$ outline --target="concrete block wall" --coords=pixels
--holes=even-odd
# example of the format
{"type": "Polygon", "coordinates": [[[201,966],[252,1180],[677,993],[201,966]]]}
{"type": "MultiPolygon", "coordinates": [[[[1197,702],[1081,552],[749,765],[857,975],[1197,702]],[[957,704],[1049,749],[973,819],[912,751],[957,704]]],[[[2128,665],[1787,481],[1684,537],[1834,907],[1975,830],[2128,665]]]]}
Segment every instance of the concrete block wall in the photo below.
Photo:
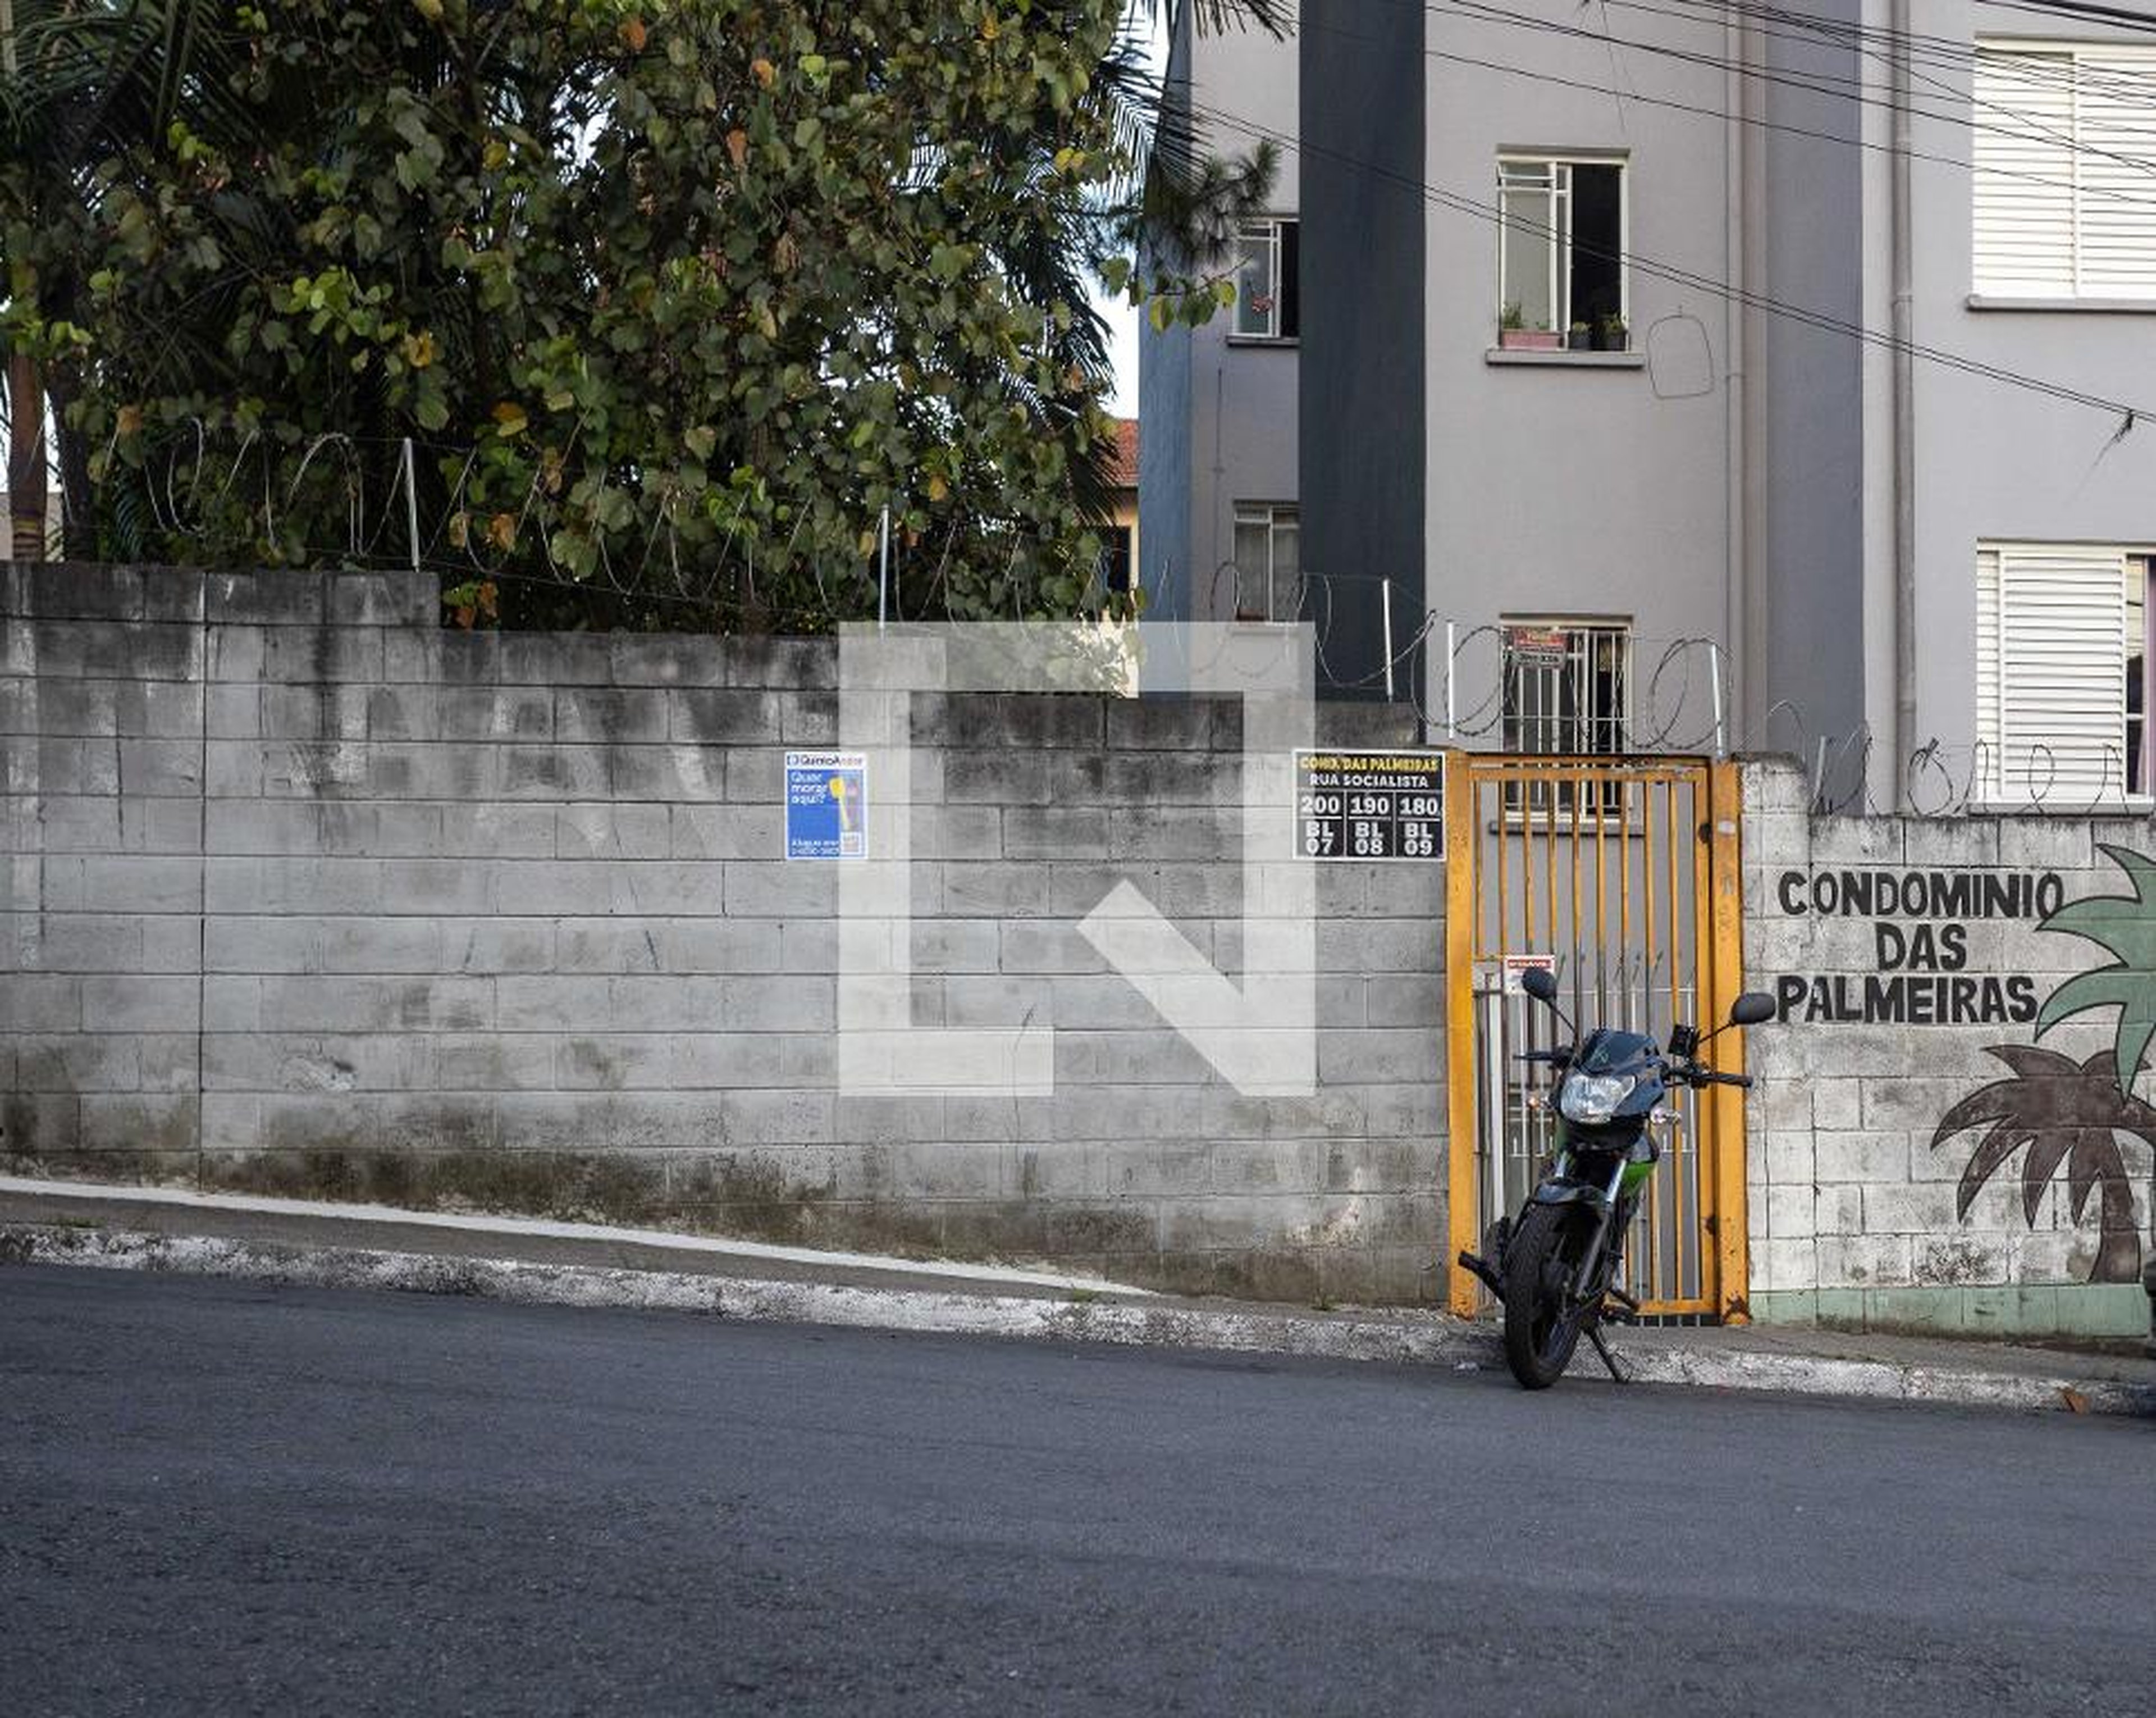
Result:
{"type": "MultiPolygon", "coordinates": [[[[2043,921],[2061,903],[2136,892],[2103,845],[2156,854],[2156,823],[2060,815],[1936,818],[1810,816],[1803,771],[1789,763],[1748,764],[1743,843],[1747,985],[1777,993],[1782,1018],[1746,1035],[1747,1066],[1758,1078],[1747,1118],[1752,1304],[1756,1317],[1867,1328],[2123,1337],[2146,1335],[2149,1309],[2137,1271],[2148,1246],[2156,1171],[2156,1114],[2119,1097],[2107,1070],[2086,1071],[2088,1058],[2113,1047],[2116,1008],[2077,1016],[2037,1038],[2035,1014],[2059,985],[2115,957],[2043,921]],[[2078,1148],[2102,1173],[2078,1219],[2071,1188],[2078,1148]],[[1963,1208],[1964,1178],[1989,1139],[1994,1144],[1963,1208]],[[2133,1230],[2107,1242],[2102,1180],[2112,1182],[2111,1227],[2133,1230]],[[1973,1102],[1969,1126],[1942,1133],[1948,1112],[1973,1102]],[[1995,1120],[2019,1121],[1994,1139],[1995,1120]]],[[[2140,1075],[2135,1098],[2156,1098],[2156,1080],[2140,1075]]]]}
{"type": "MultiPolygon", "coordinates": [[[[588,1216],[822,1244],[1055,1261],[1160,1287],[1348,1301],[1442,1296],[1442,867],[1335,864],[1319,867],[1319,1093],[1306,1099],[1241,1098],[1078,936],[1075,923],[1126,877],[1231,974],[1240,939],[1240,717],[1232,703],[973,694],[912,700],[915,1021],[1016,1026],[1031,1008],[1055,1025],[1056,1093],[1043,1098],[849,1097],[836,1087],[837,867],[783,859],[782,754],[837,740],[836,646],[800,641],[444,631],[431,579],[70,567],[7,568],[0,707],[8,870],[0,1016],[0,1163],[25,1171],[588,1216]]],[[[1404,743],[1412,729],[1398,713],[1365,707],[1323,712],[1327,743],[1404,743]]]]}

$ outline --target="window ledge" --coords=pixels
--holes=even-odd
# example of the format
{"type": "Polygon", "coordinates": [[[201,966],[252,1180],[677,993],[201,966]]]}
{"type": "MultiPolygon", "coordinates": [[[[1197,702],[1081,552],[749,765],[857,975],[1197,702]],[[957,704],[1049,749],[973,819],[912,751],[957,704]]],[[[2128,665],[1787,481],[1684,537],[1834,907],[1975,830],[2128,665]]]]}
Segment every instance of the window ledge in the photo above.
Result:
{"type": "Polygon", "coordinates": [[[1299,337],[1240,333],[1230,333],[1226,337],[1226,342],[1229,347],[1261,348],[1280,348],[1296,349],[1299,345],[1299,337]]]}
{"type": "Polygon", "coordinates": [[[1521,347],[1486,349],[1485,363],[1494,366],[1548,367],[1636,370],[1645,368],[1646,356],[1643,351],[1603,352],[1521,347]]]}
{"type": "Polygon", "coordinates": [[[2130,314],[2156,315],[2156,298],[2139,299],[2061,296],[2002,296],[1972,293],[1965,299],[1968,309],[1980,311],[2130,314]]]}
{"type": "Polygon", "coordinates": [[[2041,802],[2030,796],[1978,796],[1970,800],[1965,810],[1972,815],[1995,817],[2035,815],[2063,815],[2071,809],[2074,815],[2092,817],[2144,817],[2156,813],[2156,796],[2136,793],[2090,802],[2064,793],[2041,802]]]}

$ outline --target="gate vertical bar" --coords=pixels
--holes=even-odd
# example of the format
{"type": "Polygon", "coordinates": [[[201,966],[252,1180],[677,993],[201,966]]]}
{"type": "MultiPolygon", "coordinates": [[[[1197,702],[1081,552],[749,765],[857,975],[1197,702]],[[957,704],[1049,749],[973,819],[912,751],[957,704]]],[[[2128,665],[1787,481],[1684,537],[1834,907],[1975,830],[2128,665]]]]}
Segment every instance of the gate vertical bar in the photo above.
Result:
{"type": "MultiPolygon", "coordinates": [[[[1619,977],[1617,994],[1623,1006],[1622,1025],[1631,1025],[1631,914],[1630,807],[1630,782],[1620,777],[1617,783],[1617,821],[1619,931],[1619,977]]],[[[1612,1016],[1604,1015],[1605,1022],[1612,1021],[1612,1016]]]]}
{"type": "Polygon", "coordinates": [[[1584,963],[1582,957],[1582,809],[1587,779],[1584,770],[1574,772],[1572,786],[1569,848],[1571,861],[1570,949],[1568,964],[1573,1011],[1576,1019],[1584,1006],[1584,963]]]}
{"type": "MultiPolygon", "coordinates": [[[[1694,964],[1701,976],[1696,1005],[1702,1030],[1712,1031],[1727,1016],[1717,1004],[1720,990],[1712,976],[1718,964],[1714,905],[1713,858],[1716,837],[1716,774],[1712,770],[1696,789],[1693,846],[1695,946],[1700,953],[1694,964]]],[[[1713,1101],[1721,1088],[1709,1087],[1696,1095],[1690,1148],[1694,1196],[1702,1216],[1716,1209],[1711,1156],[1715,1134],[1713,1101]]],[[[1698,1272],[1702,1295],[1718,1307],[1717,1269],[1712,1237],[1704,1221],[1698,1222],[1698,1272]]]]}
{"type": "Polygon", "coordinates": [[[1543,860],[1545,885],[1545,930],[1549,952],[1555,956],[1558,949],[1558,850],[1557,780],[1553,775],[1545,787],[1544,827],[1543,860]]]}
{"type": "Polygon", "coordinates": [[[1455,1263],[1459,1251],[1476,1246],[1477,1213],[1474,962],[1480,898],[1476,873],[1479,792],[1468,754],[1455,749],[1445,755],[1444,779],[1446,878],[1446,1065],[1448,1131],[1448,1192],[1450,1247],[1444,1259],[1449,1309],[1456,1314],[1471,1317],[1477,1309],[1476,1280],[1455,1263]]]}
{"type": "MultiPolygon", "coordinates": [[[[1682,975],[1678,963],[1678,952],[1684,944],[1680,922],[1681,910],[1678,796],[1695,778],[1673,773],[1664,781],[1664,835],[1667,915],[1669,1023],[1672,1028],[1682,1015],[1682,975]]],[[[1681,1150],[1671,1154],[1669,1209],[1666,1229],[1668,1242],[1668,1266],[1672,1299],[1690,1299],[1684,1266],[1682,1172],[1684,1167],[1681,1150]]],[[[1704,988],[1697,982],[1702,953],[1695,944],[1691,952],[1695,1000],[1704,988]]],[[[1660,1237],[1656,1247],[1659,1263],[1662,1249],[1660,1237]]]]}
{"type": "MultiPolygon", "coordinates": [[[[1645,1035],[1654,1036],[1653,1007],[1656,976],[1654,970],[1657,937],[1655,878],[1656,842],[1655,816],[1656,778],[1650,775],[1641,780],[1640,869],[1641,882],[1642,963],[1640,994],[1641,1014],[1635,1028],[1645,1035]]],[[[1643,1270],[1647,1299],[1657,1302],[1669,1298],[1662,1278],[1661,1176],[1658,1174],[1648,1178],[1644,1197],[1645,1237],[1634,1261],[1635,1271],[1643,1270]]]]}
{"type": "MultiPolygon", "coordinates": [[[[1725,1324],[1748,1323],[1748,1252],[1745,1129],[1747,1095],[1737,1088],[1709,1087],[1712,1108],[1713,1231],[1717,1265],[1714,1297],[1725,1324]]],[[[1710,811],[1713,940],[1711,967],[1713,1017],[1725,1021],[1743,983],[1743,891],[1741,862],[1742,767],[1727,761],[1710,766],[1710,811]]],[[[1711,1064],[1720,1071],[1735,1071],[1742,1067],[1742,1032],[1734,1029],[1713,1041],[1711,1064]]]]}

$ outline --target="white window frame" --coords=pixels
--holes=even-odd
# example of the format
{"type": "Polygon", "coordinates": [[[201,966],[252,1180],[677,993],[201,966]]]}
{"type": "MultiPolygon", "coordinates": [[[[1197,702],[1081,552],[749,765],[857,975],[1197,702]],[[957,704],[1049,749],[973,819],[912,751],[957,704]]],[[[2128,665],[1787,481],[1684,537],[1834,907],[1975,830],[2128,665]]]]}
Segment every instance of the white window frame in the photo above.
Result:
{"type": "Polygon", "coordinates": [[[1265,593],[1264,619],[1269,622],[1293,622],[1299,618],[1302,581],[1300,543],[1300,509],[1295,502],[1236,502],[1233,513],[1231,543],[1239,539],[1245,526],[1260,527],[1265,531],[1266,561],[1262,569],[1246,567],[1241,564],[1239,548],[1232,564],[1235,573],[1235,615],[1256,611],[1244,598],[1255,588],[1265,593]],[[1276,559],[1278,533],[1282,522],[1292,522],[1296,532],[1296,559],[1294,592],[1296,612],[1281,614],[1276,559]]]}
{"type": "Polygon", "coordinates": [[[1595,757],[1621,754],[1625,749],[1634,682],[1635,640],[1630,616],[1570,615],[1508,615],[1501,619],[1501,720],[1507,749],[1535,755],[1595,757]],[[1513,655],[1515,632],[1558,632],[1566,635],[1564,662],[1547,666],[1517,664],[1513,655]],[[1620,708],[1601,712],[1592,707],[1597,673],[1594,661],[1604,646],[1614,645],[1620,655],[1620,708]],[[1530,675],[1553,708],[1531,715],[1522,710],[1517,694],[1530,675]],[[1558,707],[1566,680],[1572,681],[1577,711],[1568,718],[1558,707]],[[1537,737],[1563,738],[1568,727],[1578,744],[1544,745],[1532,743],[1537,737]],[[1537,725],[1537,736],[1527,736],[1515,723],[1537,725]]]}
{"type": "Polygon", "coordinates": [[[1503,315],[1509,302],[1505,239],[1512,229],[1507,218],[1507,168],[1547,168],[1552,176],[1549,190],[1553,212],[1548,286],[1553,321],[1553,332],[1563,338],[1572,321],[1570,253],[1573,243],[1570,170],[1576,167],[1614,167],[1619,172],[1619,277],[1620,316],[1628,330],[1631,325],[1630,267],[1631,163],[1626,152],[1500,151],[1496,167],[1499,219],[1496,268],[1496,313],[1501,330],[1503,315]]]}
{"type": "Polygon", "coordinates": [[[2107,804],[2137,812],[2156,808],[2148,787],[2152,770],[2145,633],[2151,582],[2156,579],[2156,549],[2145,545],[1985,539],[1976,545],[1977,625],[1974,673],[1977,703],[1971,774],[1977,803],[2004,809],[2041,802],[2058,808],[2107,804]],[[2028,707],[2038,697],[2051,697],[2088,723],[2092,697],[2102,697],[2115,728],[2097,742],[2041,727],[2028,707]],[[2144,649],[2143,710],[2131,713],[2124,674],[2138,644],[2144,649]],[[2088,601],[2074,609],[2045,588],[2048,568],[2061,568],[2063,591],[2078,577],[2088,601]],[[2128,635],[2128,618],[2139,596],[2144,635],[2138,641],[2128,635]],[[2139,782],[2128,779],[2133,725],[2140,728],[2139,782]],[[2045,660],[2058,665],[2059,685],[2036,692],[2045,660]],[[2108,559],[2118,567],[2107,592],[2096,568],[2108,559]]]}
{"type": "MultiPolygon", "coordinates": [[[[1974,302],[2088,302],[2156,307],[2156,47],[2112,40],[1978,38],[1972,74],[1971,287],[1974,302]],[[1985,86],[1987,64],[2062,59],[2067,73],[2053,100],[2024,122],[1999,109],[2010,105],[2010,92],[1985,86]],[[2062,225],[2063,254],[2045,253],[2039,239],[2047,224],[2062,225]],[[2148,110],[2133,105],[2141,92],[2120,80],[2148,84],[2148,110]],[[2107,139],[2105,126],[2121,134],[2107,139]]],[[[2007,76],[2037,82],[2033,63],[2007,76]]]]}
{"type": "MultiPolygon", "coordinates": [[[[1631,616],[1573,614],[1506,615],[1500,618],[1500,733],[1506,751],[1529,756],[1595,758],[1621,756],[1630,748],[1630,707],[1634,696],[1636,641],[1631,616]],[[1514,656],[1516,632],[1558,632],[1566,635],[1564,661],[1548,666],[1521,664],[1514,656]],[[1614,644],[1619,653],[1619,708],[1602,712],[1594,709],[1596,656],[1603,646],[1614,644]],[[1520,695],[1530,676],[1549,710],[1529,714],[1520,695]],[[1561,710],[1566,680],[1572,681],[1576,712],[1568,719],[1561,710]],[[1538,740],[1568,741],[1572,743],[1538,744],[1538,740]]],[[[1607,782],[1515,781],[1506,784],[1503,805],[1508,817],[1529,819],[1553,814],[1612,821],[1623,805],[1623,793],[1607,782]]]]}
{"type": "Polygon", "coordinates": [[[1300,227],[1297,215],[1275,214],[1245,220],[1237,229],[1236,299],[1231,334],[1236,341],[1291,342],[1299,338],[1299,324],[1294,334],[1281,331],[1283,291],[1282,272],[1286,252],[1282,229],[1291,225],[1300,227]],[[1272,287],[1262,311],[1257,309],[1255,296],[1248,291],[1248,265],[1240,255],[1243,248],[1252,244],[1264,248],[1266,256],[1266,277],[1272,287]],[[1244,327],[1246,311],[1262,316],[1262,327],[1244,327]]]}

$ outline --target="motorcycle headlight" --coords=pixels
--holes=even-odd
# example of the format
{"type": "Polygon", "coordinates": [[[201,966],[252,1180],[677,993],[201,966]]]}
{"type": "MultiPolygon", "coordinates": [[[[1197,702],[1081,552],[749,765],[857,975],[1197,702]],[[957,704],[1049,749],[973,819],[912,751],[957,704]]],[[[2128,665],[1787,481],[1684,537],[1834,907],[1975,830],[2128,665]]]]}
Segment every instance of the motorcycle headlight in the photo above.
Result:
{"type": "Polygon", "coordinates": [[[1559,1110],[1565,1119],[1581,1126],[1598,1126],[1607,1123],[1620,1103],[1635,1089],[1636,1078],[1630,1075],[1595,1075],[1573,1072],[1564,1080],[1559,1093],[1559,1110]]]}

